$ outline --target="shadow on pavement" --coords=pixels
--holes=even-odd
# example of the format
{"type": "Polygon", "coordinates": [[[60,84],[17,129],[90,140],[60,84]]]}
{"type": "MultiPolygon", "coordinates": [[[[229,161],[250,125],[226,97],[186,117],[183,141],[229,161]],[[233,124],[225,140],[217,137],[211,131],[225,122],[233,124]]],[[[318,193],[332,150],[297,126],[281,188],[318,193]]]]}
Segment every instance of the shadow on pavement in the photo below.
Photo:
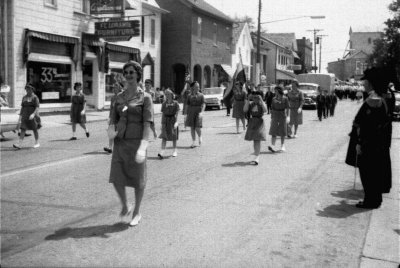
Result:
{"type": "Polygon", "coordinates": [[[399,235],[400,235],[400,229],[394,229],[395,232],[399,235]]]}
{"type": "Polygon", "coordinates": [[[232,163],[222,164],[222,167],[234,167],[243,166],[254,165],[253,163],[252,165],[250,161],[245,162],[241,161],[240,162],[236,162],[232,163]]]}
{"type": "Polygon", "coordinates": [[[192,150],[195,148],[191,148],[190,145],[188,146],[177,146],[177,149],[187,149],[192,150]]]}
{"type": "Polygon", "coordinates": [[[66,141],[73,142],[75,141],[71,141],[69,137],[68,139],[62,139],[50,140],[47,142],[55,142],[66,141]]]}
{"type": "Polygon", "coordinates": [[[345,218],[353,215],[359,213],[361,213],[369,211],[369,209],[364,209],[356,208],[354,204],[348,204],[345,200],[341,200],[340,204],[336,204],[325,207],[323,210],[318,210],[317,212],[317,216],[323,217],[334,218],[345,218]]]}
{"type": "Polygon", "coordinates": [[[331,194],[332,196],[342,198],[354,200],[362,199],[363,195],[363,190],[360,190],[350,189],[348,190],[339,191],[333,192],[331,194]]]}
{"type": "Polygon", "coordinates": [[[93,226],[78,228],[69,228],[69,227],[58,230],[53,234],[47,236],[44,240],[60,240],[70,238],[82,238],[99,237],[106,238],[110,237],[107,234],[119,232],[127,230],[130,226],[126,223],[121,222],[111,225],[105,225],[93,226]]]}
{"type": "Polygon", "coordinates": [[[85,155],[111,155],[110,153],[103,151],[93,151],[95,152],[89,152],[83,154],[85,155]]]}
{"type": "Polygon", "coordinates": [[[218,135],[237,135],[242,133],[230,132],[221,132],[219,133],[215,133],[218,135]]]}

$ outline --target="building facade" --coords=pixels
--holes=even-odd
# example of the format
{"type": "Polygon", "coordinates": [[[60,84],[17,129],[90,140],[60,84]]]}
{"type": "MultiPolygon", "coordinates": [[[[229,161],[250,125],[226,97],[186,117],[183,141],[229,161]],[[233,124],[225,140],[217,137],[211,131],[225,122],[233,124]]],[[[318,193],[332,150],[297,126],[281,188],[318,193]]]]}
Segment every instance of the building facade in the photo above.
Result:
{"type": "Polygon", "coordinates": [[[311,72],[312,64],[313,43],[309,40],[304,37],[301,39],[296,39],[297,45],[297,53],[300,58],[299,64],[301,65],[301,70],[297,71],[295,71],[296,74],[303,73],[307,73],[311,72]]]}
{"type": "MultiPolygon", "coordinates": [[[[108,41],[95,36],[95,22],[101,22],[110,21],[110,15],[116,20],[121,20],[121,14],[93,15],[93,10],[89,0],[46,0],[40,1],[30,0],[26,1],[6,0],[0,2],[2,17],[2,30],[1,60],[2,68],[1,75],[3,79],[11,88],[8,98],[11,107],[19,108],[24,92],[25,83],[31,83],[35,86],[41,105],[41,110],[69,110],[74,82],[83,82],[83,91],[89,106],[99,109],[105,108],[108,104],[112,94],[112,85],[115,81],[122,80],[122,65],[129,60],[135,60],[141,62],[150,53],[154,71],[145,70],[145,77],[155,76],[154,80],[159,82],[161,51],[160,44],[149,45],[142,53],[139,48],[146,48],[147,42],[141,42],[140,36],[131,37],[129,41],[119,42],[108,41]]],[[[167,12],[146,2],[144,12],[152,12],[155,16],[143,18],[154,19],[154,29],[158,29],[158,38],[156,31],[154,41],[160,41],[161,27],[161,15],[167,12]]],[[[126,16],[136,16],[140,19],[143,11],[141,1],[131,0],[132,5],[127,4],[126,16]]]]}
{"type": "Polygon", "coordinates": [[[193,80],[200,82],[201,88],[217,86],[222,82],[229,79],[223,69],[221,65],[231,65],[232,60],[231,55],[232,31],[233,21],[223,13],[202,0],[156,0],[161,8],[168,9],[169,13],[162,17],[162,61],[163,71],[161,77],[161,85],[167,87],[171,87],[178,95],[182,90],[184,86],[185,73],[189,73],[193,80]]]}
{"type": "MultiPolygon", "coordinates": [[[[269,34],[262,33],[260,36],[260,75],[265,75],[266,77],[267,84],[289,84],[296,76],[292,70],[292,66],[294,63],[294,55],[292,50],[287,48],[283,45],[272,40],[269,36],[269,34]]],[[[257,45],[257,34],[252,32],[252,39],[255,48],[257,45]]],[[[257,51],[253,51],[252,62],[256,63],[257,51]]],[[[260,81],[256,79],[256,74],[252,71],[252,77],[253,81],[260,81]]]]}
{"type": "Polygon", "coordinates": [[[383,34],[382,32],[354,32],[350,26],[349,35],[349,40],[345,50],[345,54],[343,58],[333,62],[328,62],[328,72],[335,74],[337,78],[343,81],[352,79],[359,80],[362,76],[364,71],[368,66],[368,58],[370,54],[372,54],[374,47],[374,41],[377,39],[382,38],[383,34]]]}

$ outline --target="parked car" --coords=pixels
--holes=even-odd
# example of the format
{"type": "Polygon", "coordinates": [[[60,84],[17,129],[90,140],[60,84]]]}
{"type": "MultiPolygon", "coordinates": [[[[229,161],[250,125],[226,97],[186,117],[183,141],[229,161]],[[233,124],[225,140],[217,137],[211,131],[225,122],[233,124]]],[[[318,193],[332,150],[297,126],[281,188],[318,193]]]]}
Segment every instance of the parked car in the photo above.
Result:
{"type": "Polygon", "coordinates": [[[223,88],[219,87],[213,87],[209,88],[205,88],[201,91],[203,92],[204,96],[206,107],[215,107],[219,110],[222,109],[223,105],[223,88]]]}
{"type": "Polygon", "coordinates": [[[307,108],[316,109],[317,107],[316,100],[317,94],[318,96],[319,85],[314,83],[299,83],[299,87],[298,88],[304,95],[304,101],[303,108],[307,108]]]}
{"type": "Polygon", "coordinates": [[[396,92],[394,93],[395,97],[395,107],[393,113],[393,120],[400,121],[400,92],[396,92]]]}

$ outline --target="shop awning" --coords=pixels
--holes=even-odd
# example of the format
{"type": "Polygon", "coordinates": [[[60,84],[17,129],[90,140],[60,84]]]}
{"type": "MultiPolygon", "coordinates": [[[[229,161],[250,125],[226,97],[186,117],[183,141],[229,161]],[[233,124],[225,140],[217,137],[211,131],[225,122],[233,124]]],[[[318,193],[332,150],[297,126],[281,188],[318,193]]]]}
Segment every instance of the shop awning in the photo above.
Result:
{"type": "Polygon", "coordinates": [[[113,44],[107,43],[107,48],[112,51],[125,53],[134,54],[140,55],[140,50],[136,48],[124,46],[113,44]]]}
{"type": "Polygon", "coordinates": [[[99,36],[97,36],[93,34],[86,33],[82,33],[82,43],[85,45],[93,46],[97,47],[101,47],[104,46],[104,42],[100,41],[98,37],[99,36]]]}
{"type": "Polygon", "coordinates": [[[70,44],[74,46],[71,57],[72,61],[76,64],[78,60],[79,38],[77,37],[67,36],[54,34],[26,29],[25,31],[25,35],[23,57],[24,62],[25,64],[28,60],[29,55],[31,52],[31,46],[32,38],[36,38],[53,42],[63,43],[70,44]]]}
{"type": "Polygon", "coordinates": [[[295,58],[300,59],[299,55],[294,51],[292,51],[292,53],[294,57],[295,58]]]}
{"type": "Polygon", "coordinates": [[[296,74],[282,70],[278,69],[276,69],[276,79],[279,80],[292,80],[296,78],[296,74]]]}

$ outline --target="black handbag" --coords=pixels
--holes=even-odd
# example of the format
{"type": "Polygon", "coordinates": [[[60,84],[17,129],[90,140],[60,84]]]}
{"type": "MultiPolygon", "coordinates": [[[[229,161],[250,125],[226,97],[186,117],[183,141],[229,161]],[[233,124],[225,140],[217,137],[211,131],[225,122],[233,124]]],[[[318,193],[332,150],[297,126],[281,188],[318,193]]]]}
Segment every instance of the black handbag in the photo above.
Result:
{"type": "Polygon", "coordinates": [[[346,156],[345,161],[345,163],[349,165],[354,167],[358,167],[358,157],[356,149],[358,139],[357,132],[357,128],[353,126],[352,129],[352,130],[349,135],[350,137],[346,156]]]}

